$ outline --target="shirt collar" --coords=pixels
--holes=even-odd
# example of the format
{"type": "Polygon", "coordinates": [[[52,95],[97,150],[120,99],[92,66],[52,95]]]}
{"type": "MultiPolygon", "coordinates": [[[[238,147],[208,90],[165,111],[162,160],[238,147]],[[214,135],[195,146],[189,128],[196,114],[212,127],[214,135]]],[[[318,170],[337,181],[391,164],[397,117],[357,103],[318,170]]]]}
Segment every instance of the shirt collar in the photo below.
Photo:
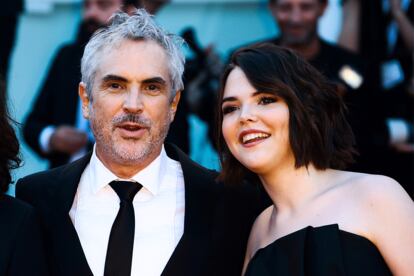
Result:
{"type": "Polygon", "coordinates": [[[163,145],[159,155],[146,167],[135,175],[129,179],[122,179],[118,177],[107,168],[99,159],[96,154],[96,144],[94,147],[92,156],[90,162],[92,185],[92,191],[95,195],[100,189],[102,189],[112,181],[117,180],[130,181],[134,181],[139,183],[153,195],[157,195],[160,186],[162,182],[162,173],[166,168],[167,156],[163,145]]]}

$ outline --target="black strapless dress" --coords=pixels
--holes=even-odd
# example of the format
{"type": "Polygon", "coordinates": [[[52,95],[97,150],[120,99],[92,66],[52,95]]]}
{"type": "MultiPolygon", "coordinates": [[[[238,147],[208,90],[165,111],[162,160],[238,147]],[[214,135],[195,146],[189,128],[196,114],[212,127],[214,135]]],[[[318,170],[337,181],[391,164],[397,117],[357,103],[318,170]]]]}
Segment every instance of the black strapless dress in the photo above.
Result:
{"type": "Polygon", "coordinates": [[[249,263],[246,271],[245,276],[265,276],[269,275],[296,276],[314,275],[315,276],[335,276],[340,275],[363,276],[373,276],[392,275],[377,247],[370,241],[366,238],[346,231],[340,230],[337,224],[315,227],[309,226],[278,239],[267,246],[258,250],[249,263]]]}

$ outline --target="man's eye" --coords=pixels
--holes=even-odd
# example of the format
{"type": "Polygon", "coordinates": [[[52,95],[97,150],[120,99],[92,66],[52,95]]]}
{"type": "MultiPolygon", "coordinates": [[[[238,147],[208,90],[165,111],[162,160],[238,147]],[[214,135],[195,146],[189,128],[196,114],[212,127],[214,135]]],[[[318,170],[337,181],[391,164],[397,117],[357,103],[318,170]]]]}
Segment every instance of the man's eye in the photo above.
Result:
{"type": "Polygon", "coordinates": [[[157,90],[160,88],[158,86],[154,85],[148,85],[148,90],[157,90]]]}
{"type": "Polygon", "coordinates": [[[159,85],[153,84],[149,84],[145,86],[145,90],[152,94],[156,93],[157,94],[161,91],[161,87],[159,85]]]}
{"type": "Polygon", "coordinates": [[[114,90],[118,90],[122,88],[122,86],[120,84],[116,83],[111,83],[107,86],[111,89],[114,90]]]}
{"type": "Polygon", "coordinates": [[[314,5],[310,4],[304,4],[301,6],[301,10],[304,11],[310,11],[314,10],[314,5]]]}
{"type": "Polygon", "coordinates": [[[236,106],[226,106],[222,108],[223,115],[224,115],[228,114],[238,109],[237,108],[236,106]]]}
{"type": "Polygon", "coordinates": [[[261,97],[259,100],[259,104],[264,105],[270,104],[276,102],[277,100],[275,98],[271,97],[261,97]]]}
{"type": "Polygon", "coordinates": [[[281,12],[290,12],[292,8],[291,7],[290,5],[278,5],[278,10],[281,12]]]}

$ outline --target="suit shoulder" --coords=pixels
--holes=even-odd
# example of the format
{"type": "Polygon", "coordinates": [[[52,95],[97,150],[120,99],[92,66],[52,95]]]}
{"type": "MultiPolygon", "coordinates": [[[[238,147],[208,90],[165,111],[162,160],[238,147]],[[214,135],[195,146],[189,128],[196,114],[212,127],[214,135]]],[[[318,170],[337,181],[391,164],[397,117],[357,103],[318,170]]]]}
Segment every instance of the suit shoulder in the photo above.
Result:
{"type": "Polygon", "coordinates": [[[16,198],[14,198],[8,195],[1,195],[0,197],[0,201],[1,211],[5,213],[11,214],[11,216],[15,217],[19,217],[27,215],[29,213],[33,212],[33,207],[29,204],[16,198]]]}
{"type": "Polygon", "coordinates": [[[30,221],[34,216],[34,208],[27,203],[20,200],[7,195],[1,195],[0,200],[0,216],[2,222],[6,222],[3,228],[7,231],[9,235],[14,233],[20,229],[23,225],[27,225],[28,221],[30,221]]]}
{"type": "Polygon", "coordinates": [[[354,53],[336,44],[331,43],[323,40],[321,40],[321,43],[323,51],[329,52],[331,57],[339,58],[343,60],[348,62],[355,63],[358,65],[362,65],[363,63],[363,58],[356,53],[354,53]]]}
{"type": "Polygon", "coordinates": [[[55,186],[57,186],[60,184],[55,180],[64,167],[59,167],[54,169],[38,172],[24,177],[18,180],[16,184],[16,197],[32,204],[32,199],[42,195],[46,191],[55,186]]]}

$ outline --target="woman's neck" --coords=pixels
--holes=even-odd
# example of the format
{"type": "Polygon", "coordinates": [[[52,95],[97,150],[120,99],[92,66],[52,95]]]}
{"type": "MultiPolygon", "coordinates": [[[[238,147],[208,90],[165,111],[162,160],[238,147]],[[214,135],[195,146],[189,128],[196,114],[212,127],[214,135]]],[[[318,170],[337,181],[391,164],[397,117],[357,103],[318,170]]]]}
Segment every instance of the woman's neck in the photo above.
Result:
{"type": "Polygon", "coordinates": [[[332,184],[332,176],[338,171],[330,170],[318,170],[313,166],[309,164],[308,168],[302,167],[295,169],[294,167],[279,169],[265,175],[259,175],[260,178],[277,211],[289,214],[293,214],[302,207],[322,193],[332,184]]]}

